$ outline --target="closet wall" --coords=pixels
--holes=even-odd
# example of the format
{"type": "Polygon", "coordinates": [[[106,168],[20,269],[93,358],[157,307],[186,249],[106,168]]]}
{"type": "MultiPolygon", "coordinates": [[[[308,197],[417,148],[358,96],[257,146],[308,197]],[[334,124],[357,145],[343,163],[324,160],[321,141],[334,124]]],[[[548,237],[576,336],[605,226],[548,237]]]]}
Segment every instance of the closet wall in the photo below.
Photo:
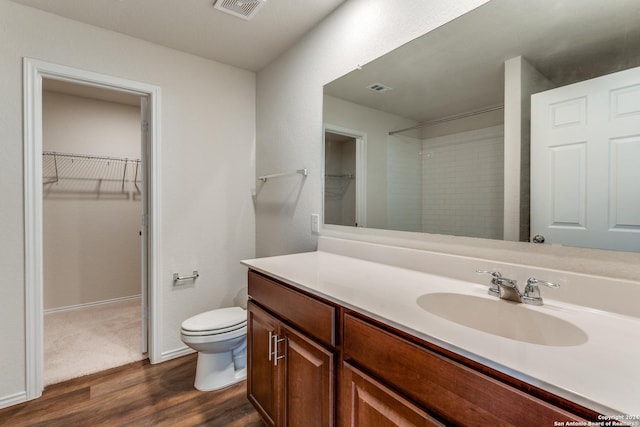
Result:
{"type": "MultiPolygon", "coordinates": [[[[140,227],[141,204],[139,196],[132,185],[127,185],[125,192],[120,194],[95,191],[74,191],[74,187],[63,187],[62,178],[59,184],[44,185],[43,218],[44,240],[44,308],[47,310],[140,295],[141,254],[140,227]]],[[[43,95],[43,151],[49,151],[97,156],[122,157],[132,159],[140,159],[140,107],[44,90],[43,95]]],[[[99,185],[99,181],[88,181],[89,188],[99,185]]],[[[87,174],[92,172],[89,161],[87,174]]],[[[114,163],[105,168],[117,167],[114,163]]]]}

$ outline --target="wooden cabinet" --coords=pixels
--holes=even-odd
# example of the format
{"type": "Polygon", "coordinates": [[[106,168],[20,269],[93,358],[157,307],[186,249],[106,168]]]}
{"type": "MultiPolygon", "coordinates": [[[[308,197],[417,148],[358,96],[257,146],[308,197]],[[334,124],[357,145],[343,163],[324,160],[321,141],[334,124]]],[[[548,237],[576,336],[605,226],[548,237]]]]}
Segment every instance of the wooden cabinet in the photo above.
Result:
{"type": "Polygon", "coordinates": [[[341,381],[342,392],[341,390],[342,415],[341,426],[374,426],[378,427],[407,426],[444,426],[424,410],[376,380],[356,368],[345,362],[343,366],[341,381]]]}
{"type": "MultiPolygon", "coordinates": [[[[367,321],[345,313],[344,327],[343,358],[393,388],[433,416],[448,425],[473,426],[550,426],[559,421],[587,421],[582,418],[475,370],[381,328],[367,321]]],[[[345,412],[353,411],[351,402],[345,402],[345,412]]]]}
{"type": "Polygon", "coordinates": [[[273,355],[272,348],[273,342],[272,335],[277,333],[279,321],[250,302],[248,306],[247,367],[247,386],[248,398],[261,415],[265,423],[270,426],[275,426],[278,419],[277,408],[281,404],[277,400],[278,393],[277,368],[272,360],[273,355]]]}
{"type": "Polygon", "coordinates": [[[269,426],[331,426],[335,425],[355,427],[414,426],[516,426],[553,425],[558,422],[598,420],[598,414],[586,408],[417,338],[361,314],[301,291],[260,274],[249,271],[248,338],[248,397],[269,426]]]}
{"type": "Polygon", "coordinates": [[[334,426],[334,374],[335,358],[334,353],[301,334],[294,329],[282,324],[278,336],[284,339],[284,358],[279,365],[282,371],[282,382],[284,389],[282,393],[283,399],[281,419],[285,421],[280,425],[287,426],[334,426]]]}
{"type": "Polygon", "coordinates": [[[329,347],[335,346],[336,338],[336,327],[337,311],[336,307],[320,300],[292,289],[254,272],[249,271],[248,292],[250,299],[268,310],[287,323],[292,325],[317,341],[329,347]]]}
{"type": "Polygon", "coordinates": [[[325,332],[333,329],[335,311],[329,306],[262,277],[257,276],[250,280],[250,300],[248,306],[248,374],[247,392],[249,399],[269,426],[334,426],[335,366],[335,351],[319,341],[332,342],[336,339],[325,332]],[[300,330],[317,331],[320,337],[306,335],[300,330]],[[273,306],[281,307],[282,313],[267,312],[273,306]],[[294,319],[298,322],[294,326],[282,318],[294,319]],[[272,291],[263,296],[264,286],[272,291]],[[309,316],[310,312],[321,317],[309,316]],[[258,291],[251,284],[259,286],[258,291]]]}

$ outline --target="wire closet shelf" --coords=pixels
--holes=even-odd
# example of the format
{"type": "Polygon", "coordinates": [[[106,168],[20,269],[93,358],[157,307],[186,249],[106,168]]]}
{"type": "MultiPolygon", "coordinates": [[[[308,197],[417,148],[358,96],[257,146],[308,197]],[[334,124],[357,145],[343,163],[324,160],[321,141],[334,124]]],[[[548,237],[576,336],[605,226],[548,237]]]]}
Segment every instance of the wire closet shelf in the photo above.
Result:
{"type": "Polygon", "coordinates": [[[45,191],[45,196],[53,194],[101,196],[121,197],[140,194],[141,174],[141,160],[137,159],[54,152],[46,151],[43,155],[43,183],[45,191]]]}

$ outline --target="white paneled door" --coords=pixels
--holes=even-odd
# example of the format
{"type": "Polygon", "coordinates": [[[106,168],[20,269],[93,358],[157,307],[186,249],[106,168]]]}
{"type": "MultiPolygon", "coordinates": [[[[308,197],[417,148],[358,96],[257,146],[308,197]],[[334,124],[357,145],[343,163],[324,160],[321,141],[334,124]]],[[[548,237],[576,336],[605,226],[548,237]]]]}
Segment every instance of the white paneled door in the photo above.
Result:
{"type": "Polygon", "coordinates": [[[546,243],[560,243],[571,246],[631,251],[640,251],[640,68],[635,68],[532,95],[531,116],[531,236],[542,235],[546,243]]]}

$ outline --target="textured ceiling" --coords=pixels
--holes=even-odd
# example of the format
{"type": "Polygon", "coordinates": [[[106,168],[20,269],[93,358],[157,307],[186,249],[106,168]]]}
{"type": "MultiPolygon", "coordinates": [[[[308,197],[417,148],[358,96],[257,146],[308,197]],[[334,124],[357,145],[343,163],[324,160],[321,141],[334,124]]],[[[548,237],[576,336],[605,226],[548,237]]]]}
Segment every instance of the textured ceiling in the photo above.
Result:
{"type": "Polygon", "coordinates": [[[258,71],[277,57],[346,0],[268,0],[253,19],[246,21],[213,8],[214,0],[68,0],[11,0],[17,3],[43,10],[58,15],[210,59],[252,71],[258,71]]]}

